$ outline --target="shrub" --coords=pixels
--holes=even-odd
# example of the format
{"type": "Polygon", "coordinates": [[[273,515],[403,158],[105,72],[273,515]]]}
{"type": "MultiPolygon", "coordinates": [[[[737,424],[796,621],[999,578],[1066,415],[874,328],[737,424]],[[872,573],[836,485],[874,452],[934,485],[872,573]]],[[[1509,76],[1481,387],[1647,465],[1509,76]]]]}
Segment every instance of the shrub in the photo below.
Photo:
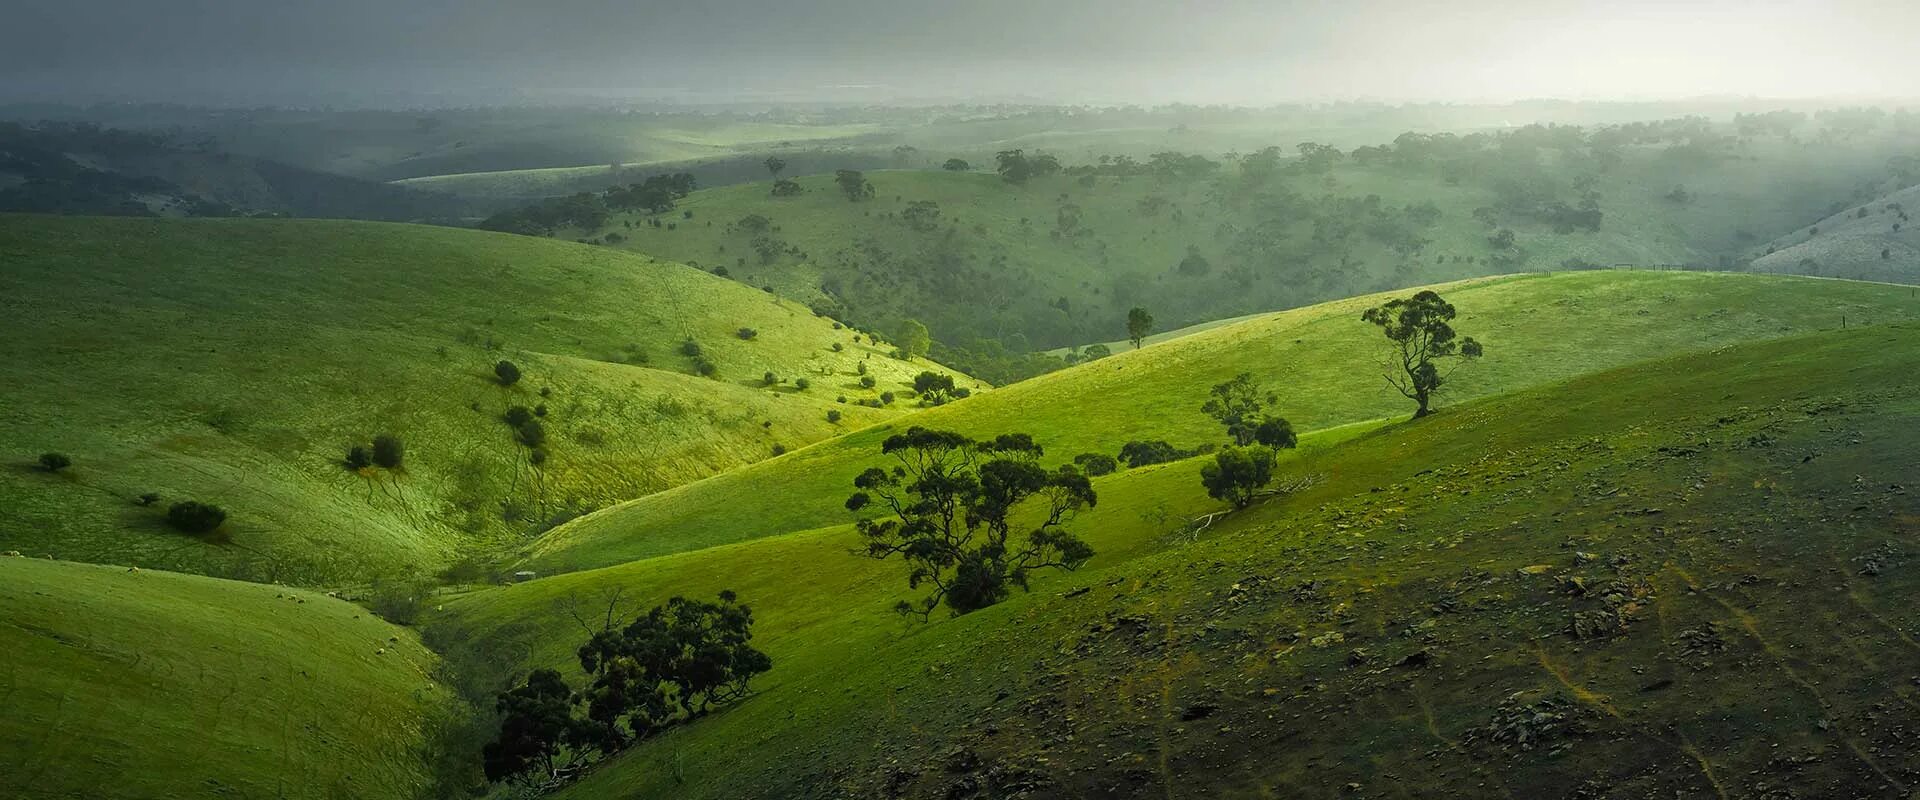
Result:
{"type": "Polygon", "coordinates": [[[1132,441],[1125,444],[1119,454],[1119,460],[1125,462],[1131,468],[1175,461],[1189,456],[1194,453],[1177,449],[1165,441],[1155,440],[1151,441],[1132,441]]]}
{"type": "Polygon", "coordinates": [[[939,393],[952,393],[955,387],[952,376],[928,371],[923,371],[916,376],[913,382],[913,386],[916,393],[922,395],[927,395],[939,393]]]}
{"type": "Polygon", "coordinates": [[[371,452],[367,447],[360,445],[350,447],[343,461],[343,465],[346,470],[357,472],[373,465],[373,457],[371,452]]]}
{"type": "Polygon", "coordinates": [[[877,384],[876,379],[870,375],[863,375],[860,380],[860,384],[863,388],[870,389],[874,388],[877,384]]]}
{"type": "Polygon", "coordinates": [[[784,454],[788,451],[784,444],[777,443],[772,446],[772,454],[775,456],[779,456],[784,454]]]}
{"type": "Polygon", "coordinates": [[[1074,457],[1074,463],[1079,466],[1084,473],[1091,477],[1096,477],[1113,473],[1118,470],[1118,464],[1115,458],[1101,453],[1084,453],[1074,457]]]}
{"type": "Polygon", "coordinates": [[[191,534],[203,534],[211,532],[219,528],[227,518],[226,511],[216,506],[195,501],[181,501],[170,506],[167,513],[167,522],[177,530],[191,534]]]}
{"type": "Polygon", "coordinates": [[[373,438],[371,458],[374,464],[386,469],[398,469],[404,461],[404,444],[400,438],[392,434],[383,434],[373,438]]]}
{"type": "Polygon", "coordinates": [[[534,407],[533,412],[534,416],[544,418],[548,415],[548,407],[544,404],[539,404],[534,407]]]}
{"type": "Polygon", "coordinates": [[[532,411],[524,406],[516,405],[508,408],[503,417],[503,421],[511,427],[518,428],[535,418],[532,411]]]}
{"type": "Polygon", "coordinates": [[[829,409],[826,414],[826,420],[830,423],[836,424],[840,422],[842,418],[842,413],[836,409],[829,409]]]}
{"type": "Polygon", "coordinates": [[[45,471],[58,473],[72,464],[70,457],[62,453],[54,452],[45,452],[38,457],[38,462],[45,471]]]}
{"type": "Polygon", "coordinates": [[[694,370],[696,374],[705,377],[714,377],[717,373],[717,366],[710,360],[703,358],[697,358],[694,362],[694,370]]]}
{"type": "Polygon", "coordinates": [[[522,444],[530,448],[538,448],[544,444],[546,440],[544,428],[538,420],[529,420],[516,427],[516,439],[522,444]]]}
{"type": "Polygon", "coordinates": [[[766,371],[763,376],[763,383],[768,386],[772,386],[778,384],[779,380],[776,374],[771,371],[766,371]]]}
{"type": "Polygon", "coordinates": [[[135,504],[144,507],[149,507],[154,505],[162,499],[158,493],[144,493],[135,499],[135,504]]]}
{"type": "Polygon", "coordinates": [[[691,358],[699,358],[703,353],[703,349],[699,343],[690,336],[684,340],[680,346],[680,352],[685,356],[691,358]]]}
{"type": "Polygon", "coordinates": [[[544,465],[548,459],[550,453],[543,447],[533,447],[529,455],[529,463],[536,467],[544,465]]]}
{"type": "Polygon", "coordinates": [[[741,327],[736,332],[736,336],[742,340],[754,340],[757,336],[757,330],[747,327],[741,327]]]}
{"type": "Polygon", "coordinates": [[[499,383],[503,386],[511,386],[517,383],[521,378],[521,371],[512,361],[501,360],[494,366],[494,372],[499,383]]]}
{"type": "Polygon", "coordinates": [[[797,390],[802,391],[806,391],[810,389],[811,385],[810,379],[803,377],[796,379],[794,383],[797,390]]]}
{"type": "Polygon", "coordinates": [[[886,391],[881,393],[880,400],[882,404],[891,404],[896,400],[894,393],[890,391],[886,391]]]}

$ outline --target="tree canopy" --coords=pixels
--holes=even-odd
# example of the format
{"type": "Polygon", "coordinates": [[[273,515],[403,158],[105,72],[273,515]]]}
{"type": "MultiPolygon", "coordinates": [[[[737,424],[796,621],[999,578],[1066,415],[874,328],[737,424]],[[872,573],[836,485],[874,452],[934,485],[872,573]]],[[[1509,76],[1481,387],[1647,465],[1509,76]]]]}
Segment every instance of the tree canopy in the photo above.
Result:
{"type": "Polygon", "coordinates": [[[1399,298],[1364,312],[1361,319],[1379,327],[1388,341],[1390,353],[1385,378],[1401,394],[1417,403],[1416,418],[1428,415],[1432,398],[1447,381],[1436,364],[1444,359],[1471,360],[1483,355],[1483,346],[1471,337],[1459,337],[1450,323],[1456,315],[1456,309],[1433,290],[1424,290],[1408,298],[1399,298]]]}

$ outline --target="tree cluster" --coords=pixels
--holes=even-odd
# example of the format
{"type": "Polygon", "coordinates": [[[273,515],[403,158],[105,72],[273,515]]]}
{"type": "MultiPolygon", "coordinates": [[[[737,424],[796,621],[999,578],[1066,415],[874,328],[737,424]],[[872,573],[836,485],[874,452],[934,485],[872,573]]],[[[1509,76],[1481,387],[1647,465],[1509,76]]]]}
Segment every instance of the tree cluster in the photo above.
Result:
{"type": "Polygon", "coordinates": [[[714,705],[744,697],[752,678],[772,668],[771,659],[751,645],[753,614],[731,591],[722,591],[716,603],[676,597],[618,629],[607,623],[575,652],[589,685],[575,692],[555,670],[535,670],[518,686],[497,696],[496,710],[502,715],[499,735],[482,750],[483,767],[488,780],[552,784],[562,781],[590,757],[612,753],[674,725],[695,719],[714,705]]]}

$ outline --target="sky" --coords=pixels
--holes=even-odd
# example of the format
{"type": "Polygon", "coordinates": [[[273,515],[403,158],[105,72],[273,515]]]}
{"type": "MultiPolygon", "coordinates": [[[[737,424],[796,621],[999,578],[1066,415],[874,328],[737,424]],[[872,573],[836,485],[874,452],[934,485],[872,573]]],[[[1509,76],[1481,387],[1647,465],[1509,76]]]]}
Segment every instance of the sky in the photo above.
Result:
{"type": "Polygon", "coordinates": [[[1580,99],[1668,99],[1707,96],[1909,98],[1920,96],[1920,3],[1913,0],[1614,0],[1289,1],[1263,0],[680,0],[0,0],[0,99],[298,101],[302,99],[571,92],[698,97],[1032,99],[1089,103],[1266,103],[1360,99],[1395,101],[1501,101],[1545,97],[1580,99]]]}

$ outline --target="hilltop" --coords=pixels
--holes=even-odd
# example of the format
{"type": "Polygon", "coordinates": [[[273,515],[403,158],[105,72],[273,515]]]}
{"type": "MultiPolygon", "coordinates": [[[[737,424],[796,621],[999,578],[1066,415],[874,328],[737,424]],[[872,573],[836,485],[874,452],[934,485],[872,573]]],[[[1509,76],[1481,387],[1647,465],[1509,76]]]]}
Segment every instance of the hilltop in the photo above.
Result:
{"type": "MultiPolygon", "coordinates": [[[[876,460],[880,440],[908,425],[948,428],[980,437],[1015,431],[1029,433],[1047,448],[1047,463],[1065,463],[1084,451],[1114,455],[1130,440],[1164,440],[1181,449],[1218,440],[1220,426],[1198,410],[1210,387],[1245,371],[1279,397],[1279,410],[1300,431],[1324,430],[1411,413],[1404,400],[1385,385],[1377,368],[1379,333],[1358,320],[1362,310],[1405,291],[1266,315],[1049,374],[792,453],[779,461],[755,465],[599,512],[561,527],[533,544],[525,564],[542,571],[586,568],[847,522],[843,501],[853,476],[876,460]]],[[[1484,342],[1495,356],[1460,370],[1453,382],[1455,400],[1487,396],[1650,358],[1841,326],[1874,324],[1920,317],[1920,306],[1904,286],[1739,274],[1610,270],[1502,277],[1436,287],[1461,311],[1456,327],[1484,342]]]]}
{"type": "Polygon", "coordinates": [[[1190,509],[1206,508],[1193,460],[1099,478],[1100,505],[1073,522],[1101,554],[1080,573],[1052,576],[994,608],[925,625],[889,621],[888,605],[906,591],[899,566],[851,556],[851,532],[837,525],[472,593],[449,602],[446,624],[477,653],[530,652],[530,665],[569,664],[560,599],[594,599],[617,585],[632,605],[732,588],[753,604],[774,668],[742,704],[666,735],[596,770],[562,796],[722,797],[753,793],[800,797],[864,795],[983,797],[1006,791],[1110,797],[1276,792],[1309,796],[1388,796],[1409,783],[1469,795],[1581,790],[1596,795],[1904,792],[1913,745],[1879,720],[1905,703],[1920,651],[1905,632],[1920,622],[1899,601],[1916,579],[1907,565],[1920,512],[1904,479],[1919,469],[1920,328],[1896,324],[1713,348],[1458,404],[1434,417],[1311,442],[1280,464],[1297,491],[1226,517],[1197,535],[1177,528],[1190,509]]]}
{"type": "Polygon", "coordinates": [[[913,401],[880,407],[882,392],[907,392],[914,375],[938,365],[890,359],[891,350],[792,303],[686,267],[592,247],[452,229],[370,223],[275,220],[165,220],[0,216],[0,311],[20,322],[0,346],[0,403],[10,410],[0,429],[0,547],[39,555],[307,585],[354,586],[408,580],[485,555],[585,511],[674,486],[897,415],[913,401]],[[166,527],[167,507],[186,500],[217,504],[230,514],[217,536],[189,537],[166,527]],[[350,449],[384,433],[399,436],[406,451],[399,469],[343,466],[350,449]],[[537,414],[544,441],[532,443],[501,419],[515,405],[537,414]],[[65,454],[72,464],[56,474],[34,463],[45,451],[65,454]],[[522,379],[502,387],[493,370],[501,359],[516,363],[522,379]]]}
{"type": "Polygon", "coordinates": [[[426,796],[435,730],[453,708],[453,697],[432,680],[439,660],[409,631],[382,622],[358,606],[312,592],[160,572],[0,556],[1,649],[6,653],[5,714],[0,714],[0,795],[25,798],[141,798],[207,796],[388,799],[426,796]]]}

